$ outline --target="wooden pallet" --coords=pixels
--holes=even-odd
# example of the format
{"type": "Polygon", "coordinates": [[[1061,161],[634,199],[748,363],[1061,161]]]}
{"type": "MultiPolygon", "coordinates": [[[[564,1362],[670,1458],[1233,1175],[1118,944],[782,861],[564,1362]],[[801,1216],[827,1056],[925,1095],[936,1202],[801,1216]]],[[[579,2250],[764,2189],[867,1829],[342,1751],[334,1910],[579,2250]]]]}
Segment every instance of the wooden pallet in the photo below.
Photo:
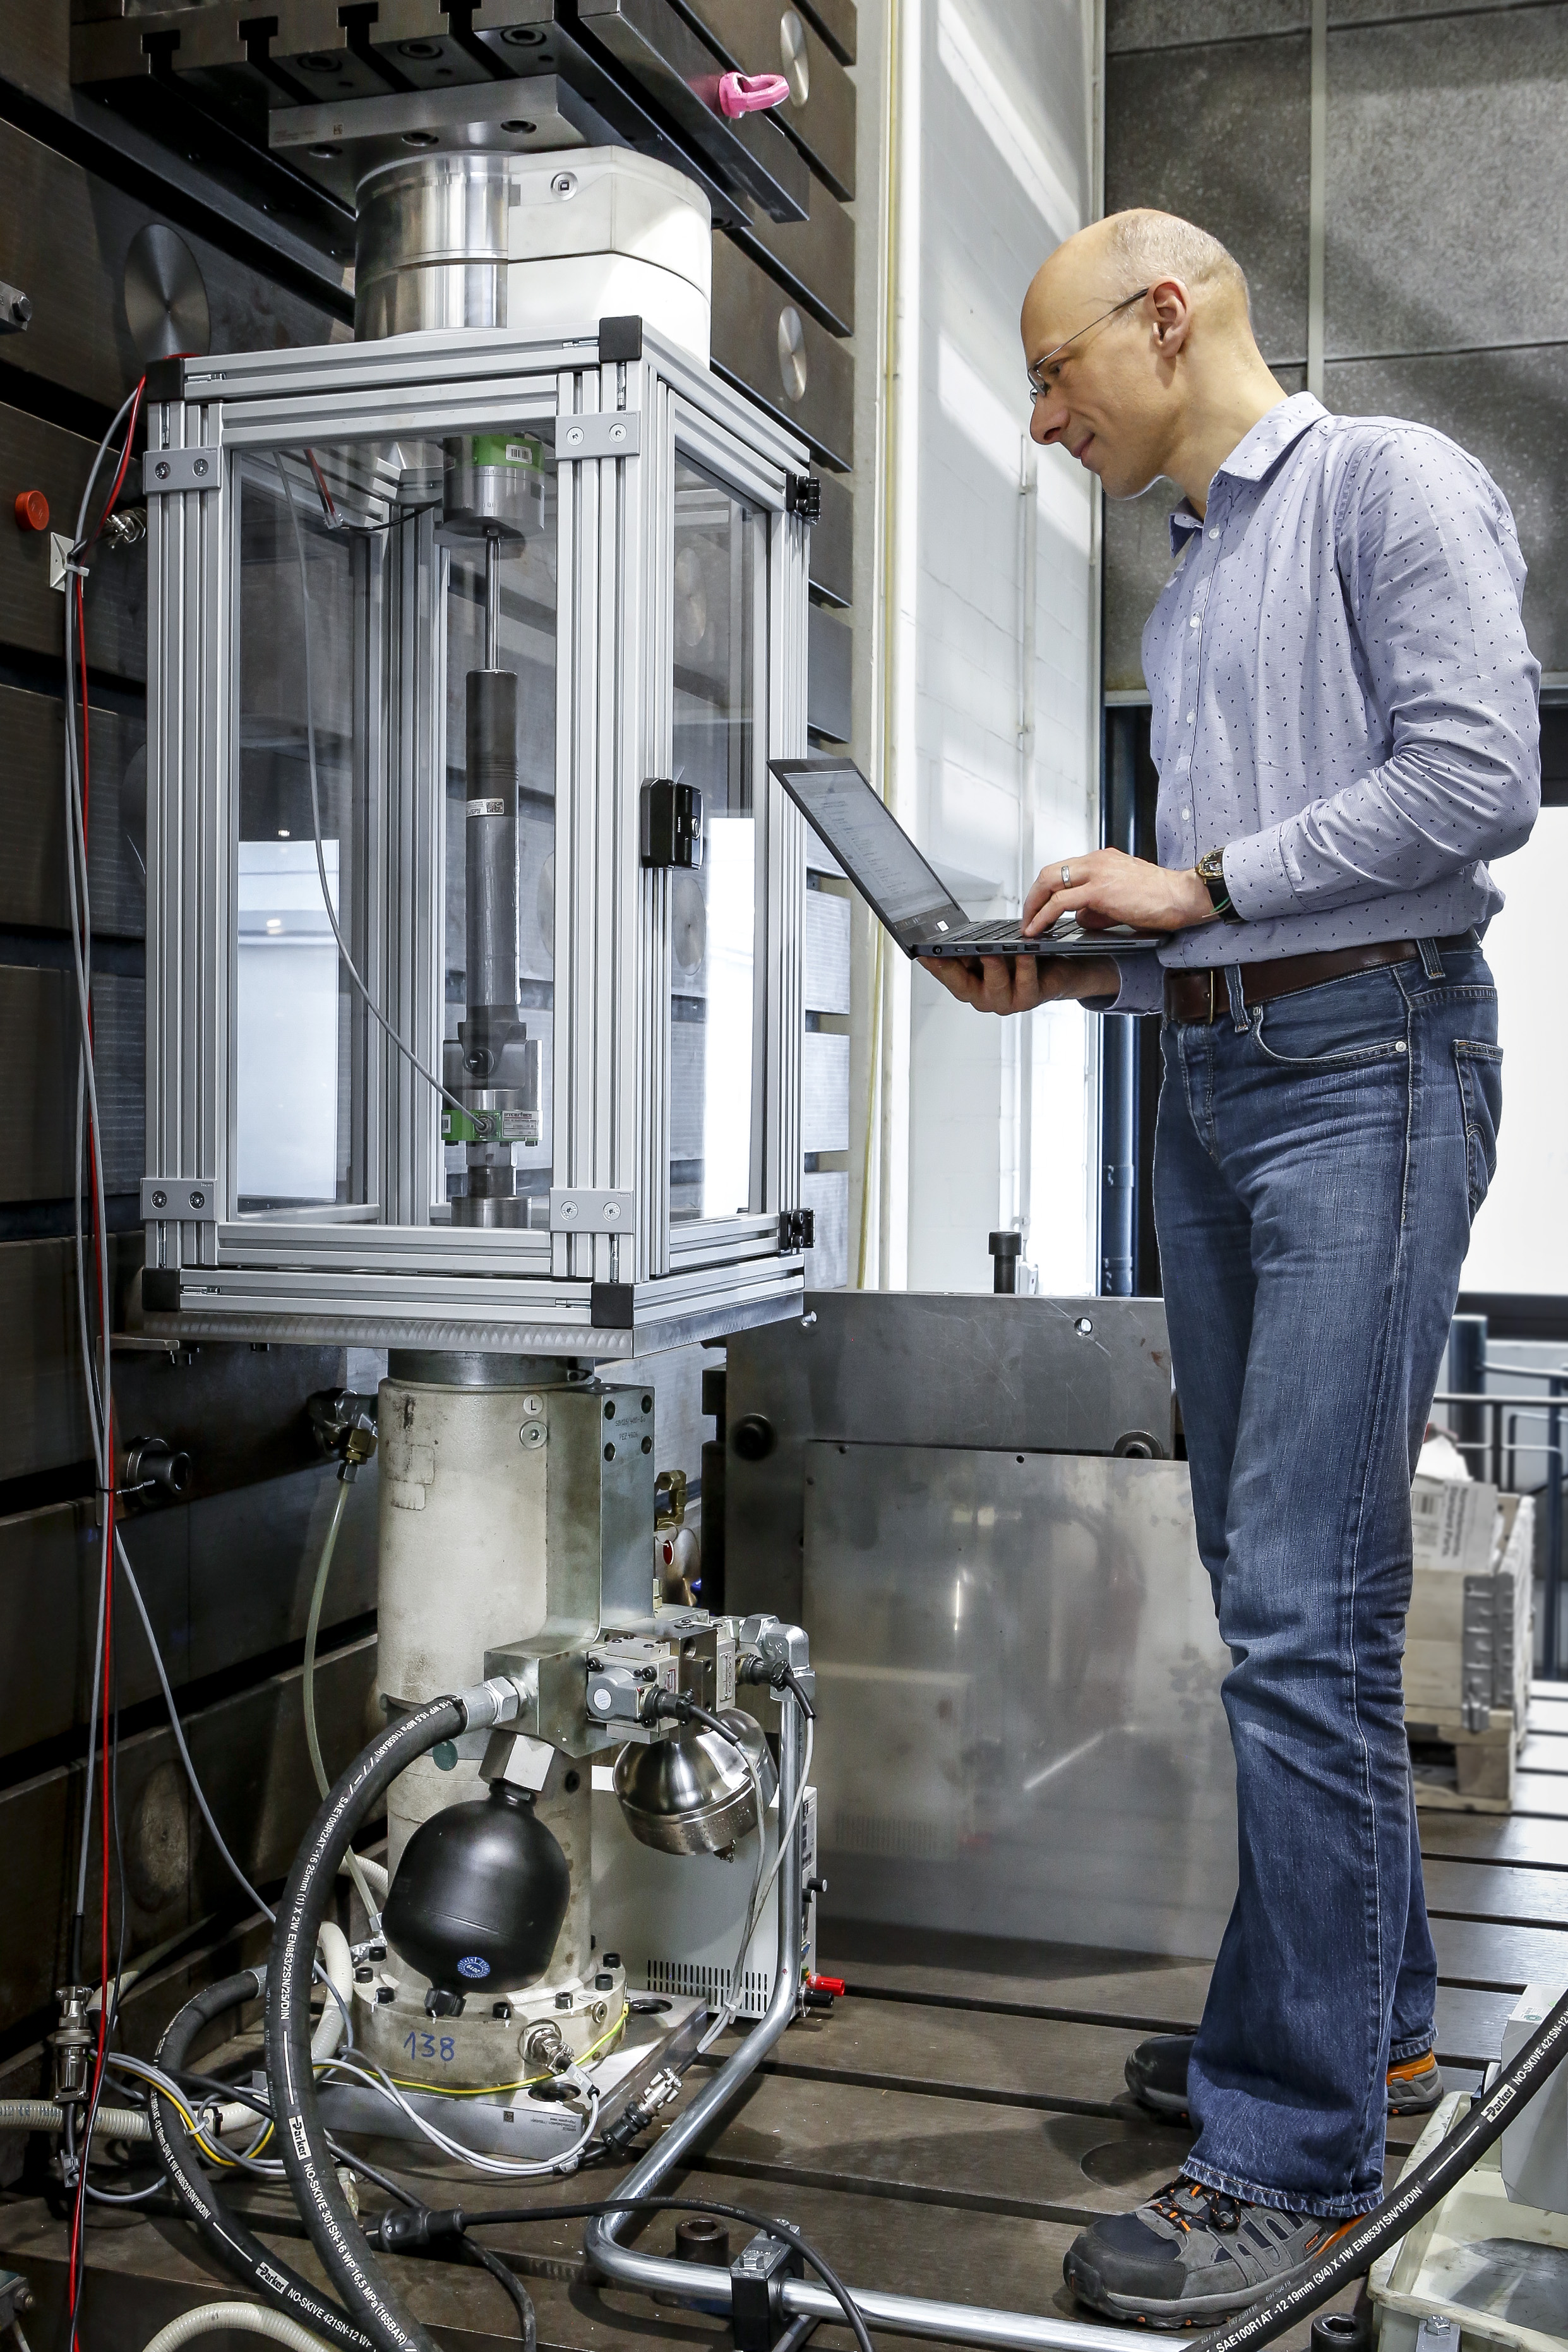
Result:
{"type": "MultiPolygon", "coordinates": [[[[1510,1813],[1514,1804],[1520,1735],[1510,1710],[1493,1708],[1485,1729],[1470,1729],[1461,1711],[1423,1709],[1421,1718],[1406,1721],[1415,1767],[1415,1792],[1417,1808],[1476,1812],[1510,1813]],[[1452,1751],[1454,1780],[1422,1777],[1424,1772],[1435,1769],[1429,1753],[1434,1748],[1452,1751]]],[[[1446,1761],[1435,1769],[1446,1772],[1446,1761]]]]}

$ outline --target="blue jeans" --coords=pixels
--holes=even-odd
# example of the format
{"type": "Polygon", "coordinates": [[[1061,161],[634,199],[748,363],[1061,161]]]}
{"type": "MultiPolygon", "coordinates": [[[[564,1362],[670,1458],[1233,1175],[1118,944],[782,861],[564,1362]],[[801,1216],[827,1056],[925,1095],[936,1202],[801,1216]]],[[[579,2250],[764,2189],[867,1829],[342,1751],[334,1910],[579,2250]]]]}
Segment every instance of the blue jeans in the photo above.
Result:
{"type": "Polygon", "coordinates": [[[1223,1686],[1237,1767],[1240,1878],[1190,2065],[1189,2108],[1199,2136],[1184,2170],[1208,2187],[1278,2208],[1343,2220],[1369,2210],[1382,2196],[1386,2066],[1432,2047],[1437,1966],[1425,1908],[1403,1709],[1402,1655],[1413,1572],[1409,1490],[1476,1212],[1491,1179],[1501,1094],[1495,989],[1480,952],[1424,957],[1343,978],[1246,1010],[1234,968],[1215,1023],[1166,1022],[1154,1193],[1175,1371],[1186,1433],[1198,1541],[1233,1665],[1223,1686]]]}

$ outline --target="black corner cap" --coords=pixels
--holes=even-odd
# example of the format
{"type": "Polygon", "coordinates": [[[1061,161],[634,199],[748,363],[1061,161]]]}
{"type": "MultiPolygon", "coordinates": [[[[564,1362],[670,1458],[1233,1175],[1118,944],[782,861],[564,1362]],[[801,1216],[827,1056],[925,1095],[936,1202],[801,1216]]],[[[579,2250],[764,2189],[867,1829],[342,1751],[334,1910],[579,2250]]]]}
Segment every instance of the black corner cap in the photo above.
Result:
{"type": "Polygon", "coordinates": [[[174,1313],[180,1311],[180,1276],[178,1268],[143,1268],[141,1282],[141,1298],[144,1310],[161,1313],[174,1313]]]}
{"type": "Polygon", "coordinates": [[[599,356],[601,364],[640,361],[643,356],[643,322],[640,316],[601,318],[598,324],[599,356]]]}
{"type": "Polygon", "coordinates": [[[631,1284],[593,1282],[591,1286],[591,1325],[597,1329],[632,1329],[634,1325],[634,1289],[631,1284]]]}
{"type": "Polygon", "coordinates": [[[184,358],[178,356],[152,361],[147,367],[144,397],[149,404],[178,403],[184,399],[184,358]]]}

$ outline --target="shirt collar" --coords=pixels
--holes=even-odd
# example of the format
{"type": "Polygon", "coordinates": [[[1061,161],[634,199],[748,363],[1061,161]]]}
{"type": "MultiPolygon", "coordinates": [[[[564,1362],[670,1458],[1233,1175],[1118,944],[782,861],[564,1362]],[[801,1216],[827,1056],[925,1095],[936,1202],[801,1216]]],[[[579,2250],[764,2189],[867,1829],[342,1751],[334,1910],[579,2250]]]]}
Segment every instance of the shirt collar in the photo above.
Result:
{"type": "MultiPolygon", "coordinates": [[[[1313,395],[1305,392],[1291,396],[1266,413],[1247,434],[1215,473],[1216,486],[1224,478],[1259,482],[1285,451],[1328,412],[1313,395]]],[[[1185,499],[1169,517],[1172,557],[1180,555],[1192,532],[1202,530],[1202,520],[1185,499]]]]}

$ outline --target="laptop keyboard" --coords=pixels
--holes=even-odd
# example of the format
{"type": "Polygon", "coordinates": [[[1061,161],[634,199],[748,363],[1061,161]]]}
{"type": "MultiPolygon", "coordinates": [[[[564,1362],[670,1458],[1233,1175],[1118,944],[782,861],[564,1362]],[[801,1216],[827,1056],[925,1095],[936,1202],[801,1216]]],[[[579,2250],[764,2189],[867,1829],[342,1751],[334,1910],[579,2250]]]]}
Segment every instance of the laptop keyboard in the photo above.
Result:
{"type": "Polygon", "coordinates": [[[988,940],[1018,938],[1020,934],[1020,924],[1019,917],[968,923],[963,929],[950,935],[951,939],[970,941],[988,940]]]}

